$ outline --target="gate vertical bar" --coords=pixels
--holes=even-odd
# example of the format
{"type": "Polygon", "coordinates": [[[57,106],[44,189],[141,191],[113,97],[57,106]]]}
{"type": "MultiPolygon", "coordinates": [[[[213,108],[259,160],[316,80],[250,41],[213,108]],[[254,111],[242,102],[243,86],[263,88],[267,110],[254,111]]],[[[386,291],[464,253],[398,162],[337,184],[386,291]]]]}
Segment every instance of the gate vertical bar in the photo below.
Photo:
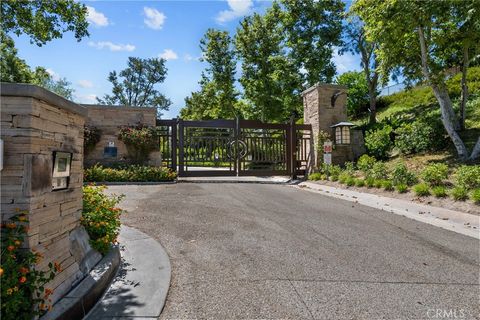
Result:
{"type": "Polygon", "coordinates": [[[171,127],[172,132],[171,135],[171,149],[172,165],[172,170],[176,172],[177,172],[177,138],[178,118],[177,118],[171,127]]]}
{"type": "Polygon", "coordinates": [[[184,129],[183,120],[179,118],[178,125],[178,136],[179,134],[178,141],[179,141],[178,146],[179,159],[178,160],[178,174],[179,176],[183,176],[184,172],[184,129]]]}
{"type": "Polygon", "coordinates": [[[292,159],[293,148],[292,143],[292,127],[291,122],[290,120],[286,129],[286,151],[285,160],[286,162],[288,175],[293,176],[292,159]]]}
{"type": "Polygon", "coordinates": [[[291,173],[292,179],[296,179],[297,177],[297,172],[296,155],[297,147],[296,130],[295,121],[293,116],[290,121],[290,136],[291,142],[290,140],[291,149],[291,153],[290,157],[291,161],[291,173]]]}
{"type": "Polygon", "coordinates": [[[234,171],[236,172],[236,176],[239,176],[239,172],[241,167],[241,162],[239,149],[240,129],[241,131],[240,124],[240,120],[238,116],[237,116],[235,120],[234,130],[235,148],[235,152],[234,171]]]}

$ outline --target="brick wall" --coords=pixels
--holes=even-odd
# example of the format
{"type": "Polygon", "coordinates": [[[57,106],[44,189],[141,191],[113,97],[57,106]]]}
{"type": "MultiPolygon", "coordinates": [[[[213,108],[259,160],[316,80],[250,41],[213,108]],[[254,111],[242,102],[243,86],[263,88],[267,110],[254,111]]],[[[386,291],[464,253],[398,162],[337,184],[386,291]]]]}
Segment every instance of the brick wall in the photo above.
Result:
{"type": "MultiPolygon", "coordinates": [[[[123,142],[117,138],[119,129],[124,126],[135,126],[141,124],[148,126],[156,126],[156,108],[140,108],[120,106],[84,105],[87,110],[87,115],[86,124],[97,128],[101,130],[101,138],[93,150],[89,152],[85,155],[85,164],[90,165],[96,163],[100,163],[104,164],[122,162],[127,156],[127,150],[123,142]],[[117,158],[108,158],[104,157],[104,148],[112,141],[117,149],[117,158]]],[[[153,154],[150,159],[155,159],[159,154],[153,154]]]]}
{"type": "Polygon", "coordinates": [[[89,270],[87,266],[99,260],[100,256],[89,248],[87,235],[80,223],[82,208],[83,162],[83,127],[86,113],[85,109],[46,90],[33,85],[7,84],[1,83],[1,137],[4,141],[4,161],[1,173],[1,200],[2,220],[7,219],[13,214],[16,208],[29,211],[29,227],[28,236],[24,245],[43,254],[44,258],[38,267],[44,269],[49,262],[59,262],[64,270],[47,286],[56,290],[53,296],[54,302],[70,290],[72,286],[84,277],[89,270]],[[53,151],[72,152],[71,173],[68,189],[52,191],[53,151]]]}

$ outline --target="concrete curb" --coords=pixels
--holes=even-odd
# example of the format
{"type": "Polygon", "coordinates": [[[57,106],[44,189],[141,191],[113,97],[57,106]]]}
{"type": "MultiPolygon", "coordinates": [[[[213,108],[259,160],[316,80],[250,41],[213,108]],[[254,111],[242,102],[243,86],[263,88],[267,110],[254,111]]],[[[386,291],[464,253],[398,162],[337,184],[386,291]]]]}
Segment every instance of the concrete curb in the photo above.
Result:
{"type": "Polygon", "coordinates": [[[319,193],[323,195],[357,203],[367,206],[403,216],[448,230],[478,239],[480,239],[480,216],[452,210],[415,203],[401,199],[397,199],[345,189],[342,189],[310,182],[303,182],[294,187],[309,191],[319,193]]]}
{"type": "Polygon", "coordinates": [[[287,184],[291,184],[293,180],[289,178],[277,176],[268,177],[246,176],[219,176],[215,177],[182,177],[178,178],[177,182],[180,183],[239,183],[262,184],[280,184],[282,185],[287,184]]]}
{"type": "Polygon", "coordinates": [[[119,238],[121,248],[122,262],[118,272],[104,296],[85,318],[90,320],[105,319],[158,318],[164,306],[170,284],[171,272],[171,265],[167,254],[162,246],[155,240],[144,233],[127,226],[122,226],[119,238]]]}
{"type": "Polygon", "coordinates": [[[105,186],[114,185],[161,185],[165,184],[168,185],[172,184],[176,184],[178,182],[175,180],[173,181],[167,181],[147,182],[84,182],[84,185],[88,185],[92,183],[94,183],[96,185],[107,185],[105,186]]]}
{"type": "Polygon", "coordinates": [[[120,253],[119,248],[115,245],[99,262],[90,272],[88,276],[83,279],[77,286],[55,304],[52,310],[39,319],[41,320],[69,320],[82,319],[95,305],[102,295],[107,289],[115,275],[120,263],[120,253]]]}

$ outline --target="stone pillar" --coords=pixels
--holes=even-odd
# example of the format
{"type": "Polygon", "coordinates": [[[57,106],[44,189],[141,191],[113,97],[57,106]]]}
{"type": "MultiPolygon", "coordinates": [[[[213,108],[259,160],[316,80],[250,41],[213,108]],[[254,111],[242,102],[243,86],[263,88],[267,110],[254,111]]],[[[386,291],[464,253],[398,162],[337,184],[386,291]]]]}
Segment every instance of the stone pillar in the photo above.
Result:
{"type": "Polygon", "coordinates": [[[84,108],[49,91],[34,85],[1,83],[1,137],[4,142],[4,161],[1,173],[1,199],[2,221],[15,214],[16,209],[28,210],[29,228],[24,246],[41,253],[43,257],[37,268],[46,270],[48,262],[58,262],[63,269],[47,287],[56,290],[52,297],[53,302],[57,301],[85,276],[101,257],[99,253],[92,250],[88,243],[88,236],[80,223],[82,211],[83,159],[83,131],[86,113],[84,108]],[[71,171],[67,189],[52,191],[53,152],[62,152],[71,153],[71,171]]]}
{"type": "Polygon", "coordinates": [[[318,146],[318,140],[319,132],[323,131],[329,134],[333,140],[333,132],[330,126],[343,121],[347,121],[346,98],[347,87],[338,85],[319,83],[302,92],[304,109],[304,124],[312,124],[314,153],[314,166],[318,167],[323,160],[323,146],[318,146]],[[337,95],[334,106],[332,108],[332,96],[337,95]]]}

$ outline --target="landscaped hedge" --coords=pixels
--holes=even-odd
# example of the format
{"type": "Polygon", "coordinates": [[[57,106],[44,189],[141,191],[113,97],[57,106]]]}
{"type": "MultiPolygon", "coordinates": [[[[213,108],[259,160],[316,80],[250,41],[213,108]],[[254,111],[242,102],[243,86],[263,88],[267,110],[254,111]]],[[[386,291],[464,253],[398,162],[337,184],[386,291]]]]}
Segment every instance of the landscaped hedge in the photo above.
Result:
{"type": "Polygon", "coordinates": [[[98,164],[84,170],[84,181],[87,182],[149,182],[172,181],[176,178],[176,173],[167,168],[135,165],[128,165],[115,168],[104,167],[98,164]]]}
{"type": "Polygon", "coordinates": [[[337,181],[348,186],[352,186],[372,188],[382,188],[387,191],[391,191],[395,190],[400,193],[408,192],[410,188],[417,196],[421,197],[428,196],[432,194],[439,199],[450,195],[455,200],[463,201],[469,198],[476,204],[480,204],[480,166],[476,165],[469,166],[463,165],[455,170],[442,163],[435,163],[427,165],[419,173],[410,171],[404,163],[397,163],[394,168],[388,169],[385,163],[367,155],[362,155],[354,167],[352,163],[346,163],[345,168],[335,165],[322,165],[317,172],[309,175],[309,180],[322,180],[337,181]],[[449,180],[449,176],[455,178],[449,180]]]}

